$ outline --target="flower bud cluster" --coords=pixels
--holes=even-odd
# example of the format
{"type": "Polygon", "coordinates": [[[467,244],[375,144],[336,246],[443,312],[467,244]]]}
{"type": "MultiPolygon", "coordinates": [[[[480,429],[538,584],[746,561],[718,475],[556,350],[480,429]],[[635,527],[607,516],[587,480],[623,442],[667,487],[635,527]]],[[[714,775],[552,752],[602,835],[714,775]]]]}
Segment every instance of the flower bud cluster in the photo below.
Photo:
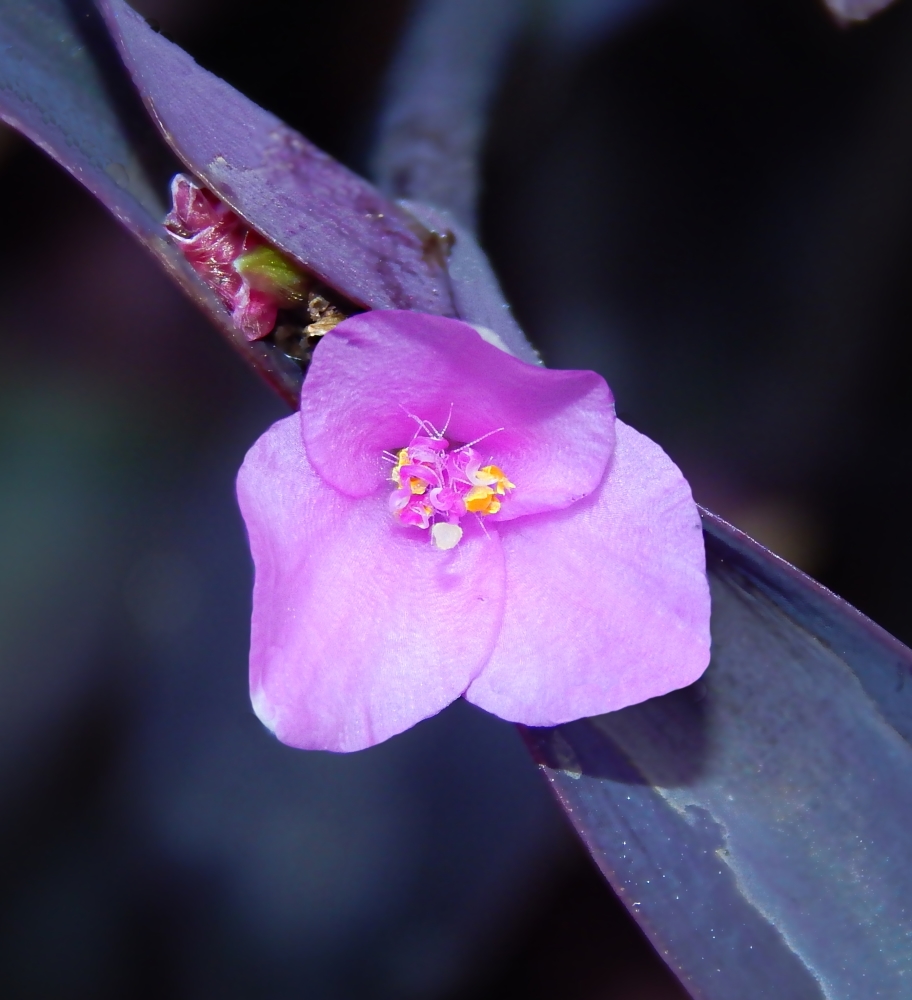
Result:
{"type": "Polygon", "coordinates": [[[251,341],[267,336],[275,327],[279,309],[299,304],[306,296],[307,280],[304,274],[282,254],[269,244],[214,195],[186,175],[178,174],[171,180],[172,208],[165,220],[165,226],[190,265],[219,296],[228,308],[235,323],[251,341]]]}

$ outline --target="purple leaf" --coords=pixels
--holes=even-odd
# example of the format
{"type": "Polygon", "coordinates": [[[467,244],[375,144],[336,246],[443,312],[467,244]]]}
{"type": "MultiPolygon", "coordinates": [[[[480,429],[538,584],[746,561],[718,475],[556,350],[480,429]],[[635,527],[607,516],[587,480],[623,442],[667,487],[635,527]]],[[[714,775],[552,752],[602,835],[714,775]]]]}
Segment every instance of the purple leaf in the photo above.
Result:
{"type": "Polygon", "coordinates": [[[161,146],[145,118],[141,104],[132,97],[102,23],[90,4],[69,4],[62,0],[36,0],[27,4],[6,3],[0,9],[0,113],[5,121],[43,148],[102,201],[137,235],[146,239],[165,210],[164,192],[150,175],[148,154],[161,146]]]}
{"type": "Polygon", "coordinates": [[[145,103],[164,136],[180,159],[247,223],[331,287],[366,308],[412,309],[445,316],[454,316],[445,265],[445,249],[437,238],[399,207],[385,199],[370,184],[329,157],[280,120],[195,63],[189,55],[149,27],[143,19],[120,0],[102,0],[99,5],[145,103]]]}
{"type": "Polygon", "coordinates": [[[532,5],[519,0],[425,0],[414,5],[411,19],[388,77],[386,101],[379,117],[372,173],[383,192],[448,211],[464,228],[475,229],[476,203],[480,185],[479,160],[485,136],[487,114],[516,38],[534,20],[547,36],[547,48],[554,61],[573,66],[572,53],[600,44],[629,22],[651,11],[662,0],[550,0],[532,5]]]}
{"type": "Polygon", "coordinates": [[[904,996],[908,972],[912,873],[906,862],[912,814],[912,652],[845,603],[711,514],[703,515],[713,602],[713,660],[703,679],[690,688],[616,713],[550,729],[525,730],[526,739],[596,861],[686,986],[707,999],[904,996]]]}
{"type": "Polygon", "coordinates": [[[458,316],[473,325],[485,327],[494,331],[514,355],[531,363],[540,363],[540,359],[514,318],[487,257],[469,230],[464,228],[446,212],[417,202],[407,202],[407,206],[410,212],[431,230],[444,236],[448,232],[455,237],[448,259],[448,269],[451,288],[458,316]]]}
{"type": "Polygon", "coordinates": [[[528,11],[521,0],[433,0],[417,5],[390,76],[388,98],[380,118],[373,173],[382,189],[398,198],[415,199],[451,212],[460,223],[474,229],[478,185],[478,163],[488,109],[509,46],[528,11]]]}
{"type": "Polygon", "coordinates": [[[88,0],[33,0],[0,5],[0,118],[32,140],[82,183],[142,242],[251,365],[290,403],[295,403],[301,372],[272,345],[248,343],[214,293],[203,284],[165,233],[161,221],[166,211],[167,180],[177,167],[145,115],[95,9],[88,0]]]}
{"type": "Polygon", "coordinates": [[[866,20],[879,13],[891,4],[894,0],[825,0],[827,6],[840,22],[857,22],[866,20]]]}

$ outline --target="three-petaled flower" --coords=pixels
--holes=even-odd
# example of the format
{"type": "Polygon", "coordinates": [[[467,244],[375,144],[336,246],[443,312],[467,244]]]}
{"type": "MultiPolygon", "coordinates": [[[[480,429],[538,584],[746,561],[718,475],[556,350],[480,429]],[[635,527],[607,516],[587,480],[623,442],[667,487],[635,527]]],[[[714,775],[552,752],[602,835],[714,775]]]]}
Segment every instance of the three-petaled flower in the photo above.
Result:
{"type": "Polygon", "coordinates": [[[303,388],[300,411],[274,425],[252,446],[238,477],[238,493],[255,563],[250,689],[256,713],[283,742],[305,748],[351,751],[375,744],[439,711],[459,696],[505,719],[541,727],[614,710],[689,684],[703,672],[709,658],[709,597],[699,516],[684,476],[656,444],[615,419],[612,394],[603,379],[593,372],[547,370],[518,360],[483,340],[474,328],[458,321],[409,312],[375,311],[348,319],[322,339],[303,388]]]}

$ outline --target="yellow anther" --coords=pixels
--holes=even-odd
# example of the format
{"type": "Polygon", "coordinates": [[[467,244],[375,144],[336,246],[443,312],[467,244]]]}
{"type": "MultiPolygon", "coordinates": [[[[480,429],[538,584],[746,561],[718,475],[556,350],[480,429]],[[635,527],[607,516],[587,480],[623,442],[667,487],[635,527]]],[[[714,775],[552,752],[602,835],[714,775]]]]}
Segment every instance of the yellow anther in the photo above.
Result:
{"type": "Polygon", "coordinates": [[[425,481],[415,477],[411,477],[409,480],[409,487],[412,494],[418,495],[423,494],[426,492],[428,485],[425,481]]]}
{"type": "Polygon", "coordinates": [[[501,505],[494,495],[494,490],[487,486],[474,486],[466,495],[464,500],[467,510],[484,515],[494,513],[499,510],[501,505]]]}
{"type": "Polygon", "coordinates": [[[397,451],[397,461],[391,472],[391,480],[398,486],[402,486],[400,472],[401,468],[409,463],[409,456],[407,447],[397,451]]]}
{"type": "Polygon", "coordinates": [[[514,484],[510,482],[502,470],[498,466],[490,465],[485,467],[480,468],[475,478],[479,483],[489,486],[494,486],[496,491],[500,495],[504,495],[506,491],[515,488],[514,484]]]}

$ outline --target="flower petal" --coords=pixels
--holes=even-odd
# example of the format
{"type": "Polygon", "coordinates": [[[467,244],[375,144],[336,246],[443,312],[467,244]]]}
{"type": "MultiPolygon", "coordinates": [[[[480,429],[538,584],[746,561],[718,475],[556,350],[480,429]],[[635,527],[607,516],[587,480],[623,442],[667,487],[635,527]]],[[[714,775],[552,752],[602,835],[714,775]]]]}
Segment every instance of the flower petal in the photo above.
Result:
{"type": "Polygon", "coordinates": [[[380,455],[406,445],[417,429],[411,414],[446,430],[449,442],[463,444],[497,431],[476,447],[484,460],[500,466],[517,487],[494,521],[565,507],[594,490],[601,481],[614,446],[614,404],[608,385],[594,372],[548,370],[521,361],[485,342],[468,323],[403,311],[375,311],[350,318],[328,333],[318,346],[301,397],[302,427],[309,460],[324,480],[350,496],[369,496],[387,474],[380,455]]]}
{"type": "Polygon", "coordinates": [[[499,528],[507,565],[507,593],[502,630],[491,660],[466,693],[466,699],[503,718],[533,726],[547,726],[618,709],[685,686],[698,678],[709,662],[709,600],[700,519],[686,480],[657,444],[618,421],[616,450],[604,483],[595,495],[565,511],[523,519],[499,528]]]}
{"type": "Polygon", "coordinates": [[[466,537],[450,552],[432,546],[427,533],[396,525],[389,513],[385,488],[372,498],[352,500],[324,484],[309,465],[300,438],[298,413],[270,427],[249,452],[238,476],[238,498],[248,531],[255,567],[250,669],[252,698],[257,715],[284,742],[301,748],[351,751],[375,744],[438,712],[461,694],[486,661],[496,639],[503,608],[503,557],[498,537],[467,524],[466,537]]]}

